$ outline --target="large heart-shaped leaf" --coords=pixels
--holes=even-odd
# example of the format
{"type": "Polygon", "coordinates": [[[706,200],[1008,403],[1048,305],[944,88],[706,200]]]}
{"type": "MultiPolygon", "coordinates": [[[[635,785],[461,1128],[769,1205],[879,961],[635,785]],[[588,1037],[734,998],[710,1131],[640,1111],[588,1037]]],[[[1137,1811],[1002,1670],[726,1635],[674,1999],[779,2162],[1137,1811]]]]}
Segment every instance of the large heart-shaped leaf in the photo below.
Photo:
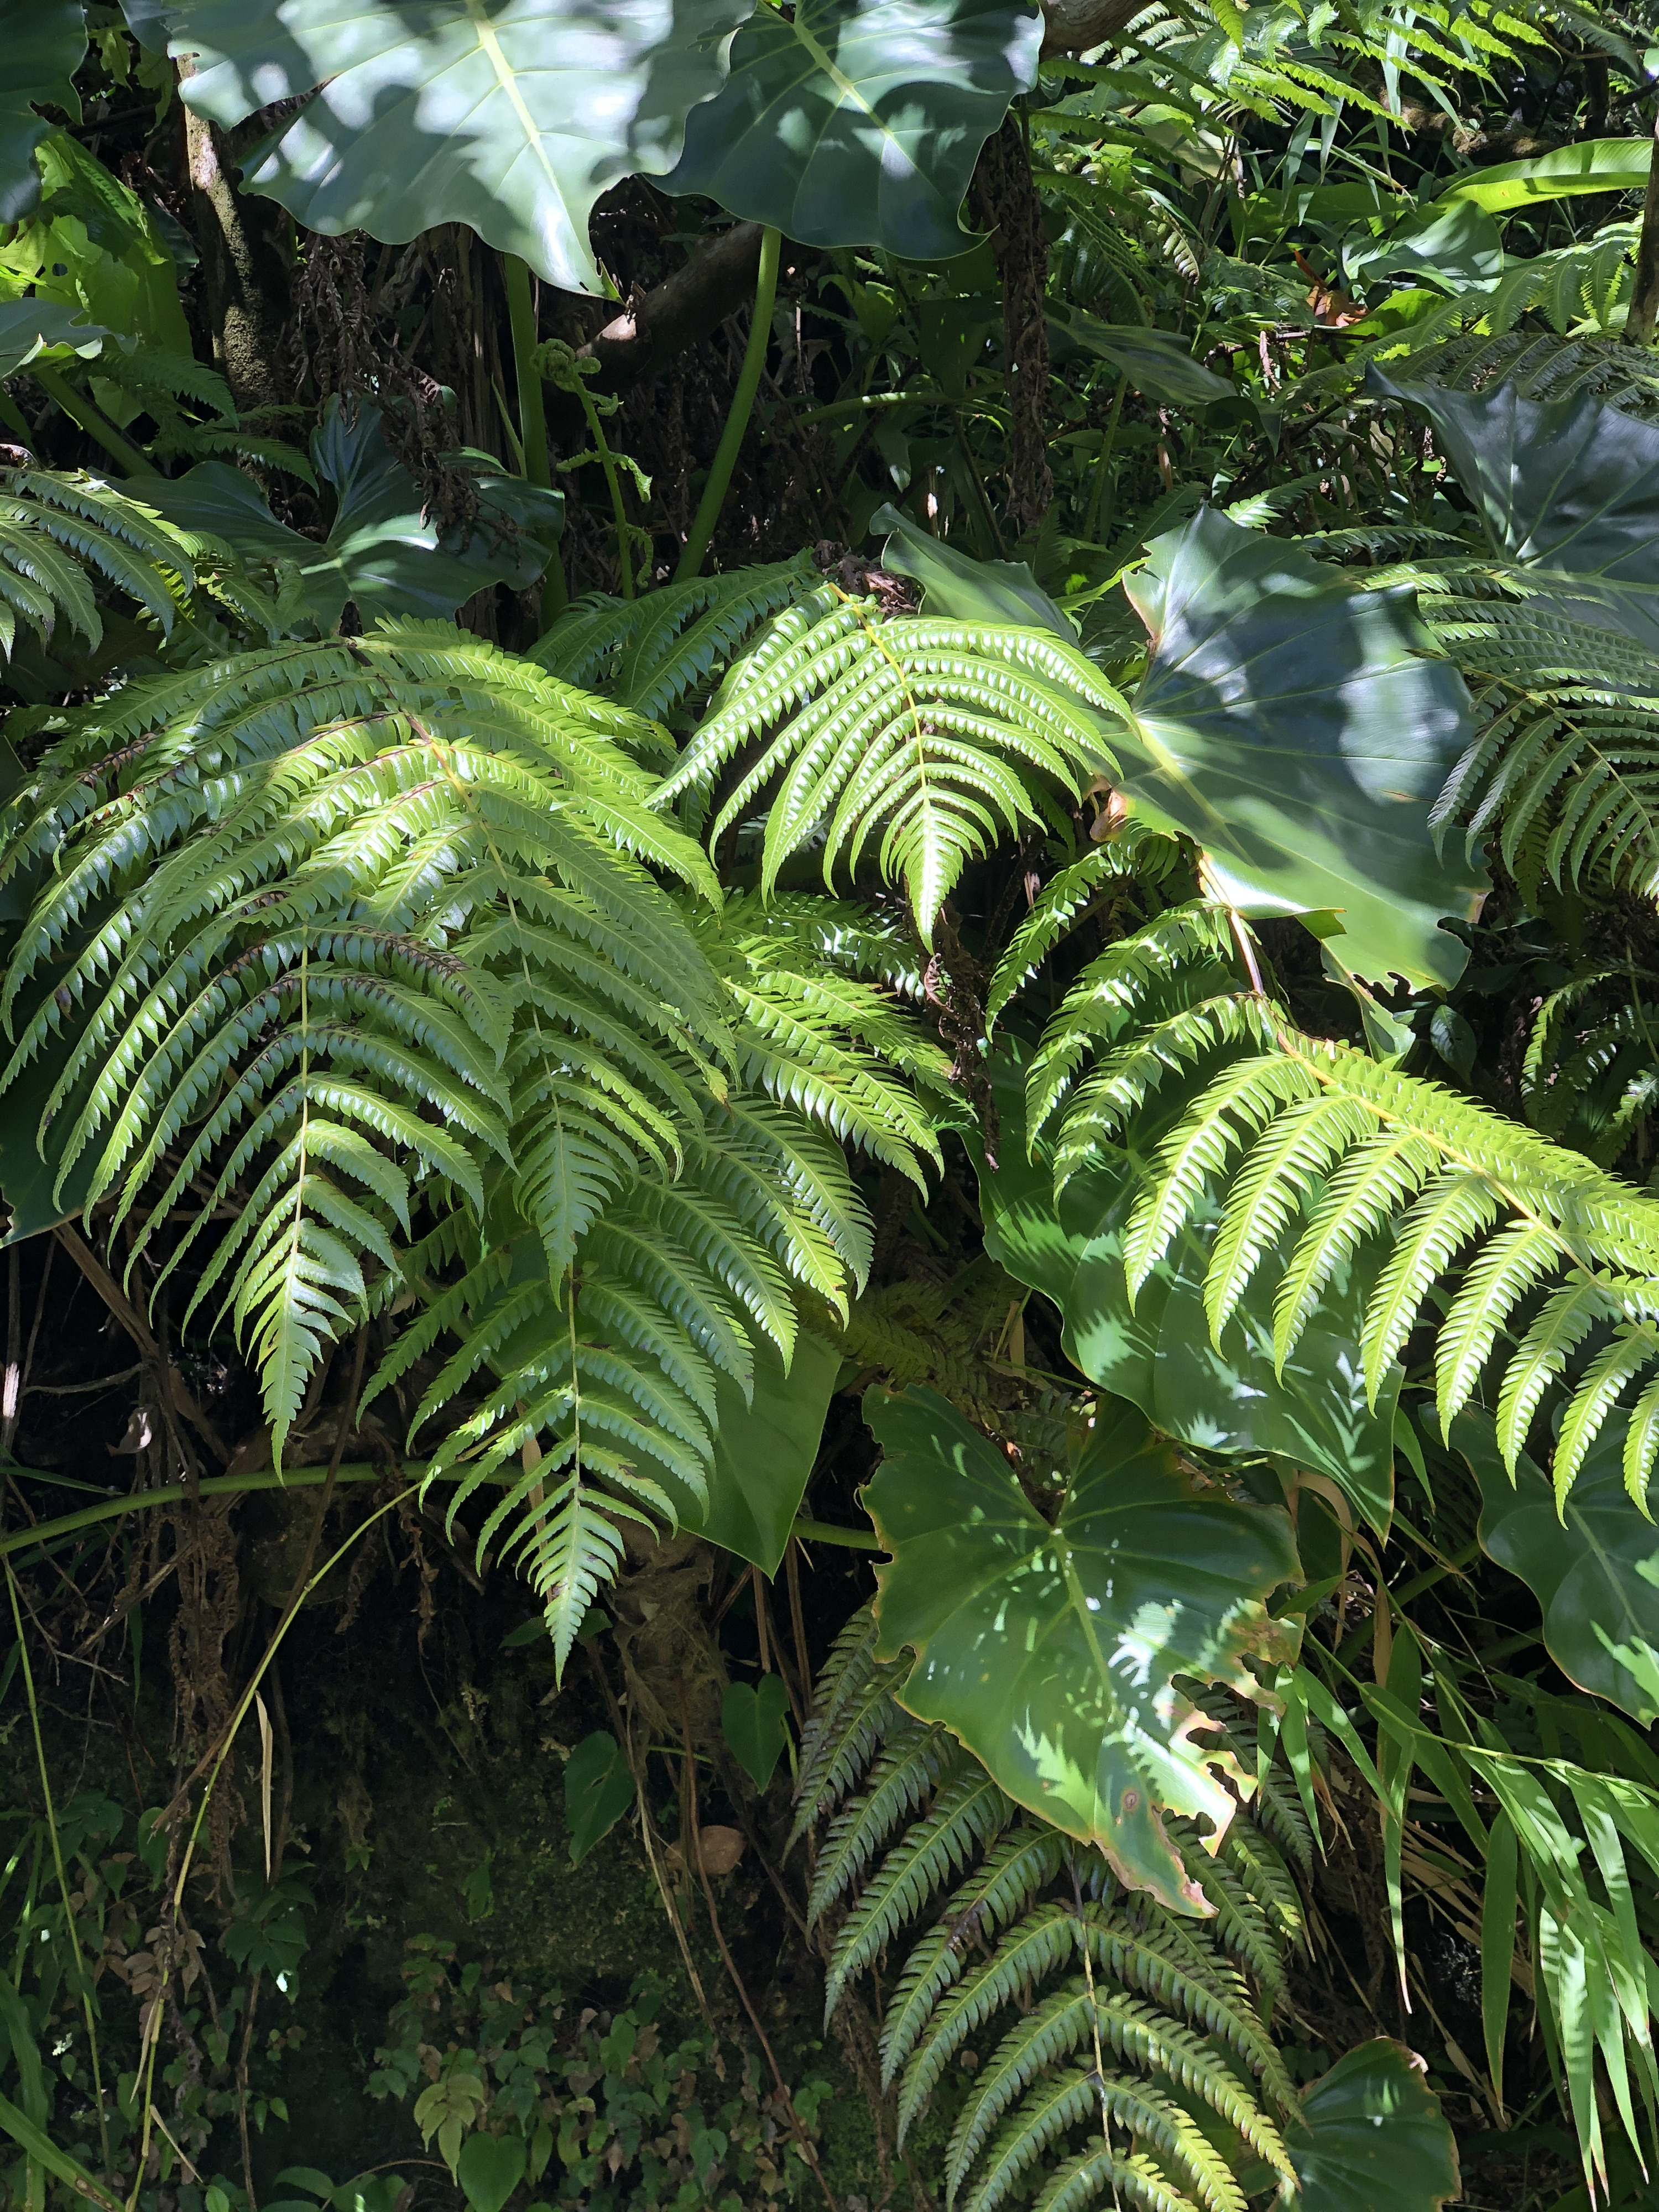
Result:
{"type": "Polygon", "coordinates": [[[1474,393],[1430,385],[1400,385],[1373,369],[1370,387],[1405,401],[1425,416],[1494,553],[1562,583],[1550,599],[1569,618],[1626,632],[1650,652],[1659,653],[1659,538],[1653,523],[1659,496],[1659,427],[1620,413],[1585,394],[1543,402],[1525,398],[1508,381],[1474,393]]]}
{"type": "Polygon", "coordinates": [[[1369,981],[1399,975],[1413,986],[1450,985],[1467,963],[1467,948],[1438,923],[1473,915],[1483,885],[1467,860],[1436,853],[1427,811],[1471,735],[1470,701],[1460,674],[1436,652],[1408,590],[1359,591],[1336,569],[1208,510],[1152,545],[1147,562],[1125,586],[1151,635],[1153,652],[1125,736],[1112,735],[1125,789],[1140,812],[1198,841],[1216,892],[1249,915],[1334,910],[1345,933],[1337,945],[1345,967],[1369,981]]]}
{"type": "Polygon", "coordinates": [[[1051,629],[1069,643],[1075,641],[1077,633],[1060,608],[1037,583],[1028,563],[977,560],[924,530],[888,502],[872,514],[870,530],[890,532],[882,555],[883,567],[921,585],[925,612],[974,623],[1036,624],[1051,629]]]}
{"type": "Polygon", "coordinates": [[[41,180],[34,151],[52,127],[36,110],[37,104],[58,106],[78,120],[81,107],[71,81],[86,52],[87,35],[82,0],[27,0],[7,11],[3,90],[0,92],[0,222],[15,223],[31,213],[40,199],[41,180]]]}
{"type": "Polygon", "coordinates": [[[885,1457],[862,1496],[891,1561],[877,1570],[880,1656],[917,1653],[898,1701],[916,1717],[944,1723],[978,1757],[1008,1795],[1070,1834],[1100,1846],[1119,1877],[1182,1913],[1208,1911],[1163,1826],[1165,1812],[1205,1816],[1223,1833],[1235,1806],[1222,1778],[1249,1786],[1230,1759],[1191,1741],[1204,1717],[1175,1678],[1223,1684],[1247,1698],[1261,1693],[1248,1662],[1275,1662],[1294,1655],[1294,1637],[1265,1607],[1273,1589],[1300,1576],[1289,1519],[1280,1508],[1238,1504],[1214,1488],[1201,1492],[1126,1401],[1102,1399],[1091,1437],[1069,1473],[1052,1526],[1030,1501],[1009,1461],[936,1393],[915,1389],[897,1395],[872,1389],[864,1404],[885,1457]]]}
{"type": "Polygon", "coordinates": [[[1452,293],[1492,283],[1502,273],[1505,261],[1498,223],[1486,210],[1469,199],[1455,199],[1417,210],[1390,228],[1376,222],[1373,237],[1360,229],[1343,248],[1344,268],[1350,280],[1363,280],[1368,286],[1387,275],[1422,277],[1452,293]]]}
{"type": "Polygon", "coordinates": [[[1460,2174],[1455,2138],[1419,2061],[1402,2044],[1377,2039],[1349,2051],[1304,2094],[1300,2125],[1287,2126],[1285,2137],[1299,2185],[1286,2202],[1286,2212],[1437,2212],[1460,2196],[1460,2174]]]}
{"type": "Polygon", "coordinates": [[[1522,1454],[1512,1482],[1497,1446],[1490,1415],[1470,1411],[1454,1423],[1450,1440],[1478,1475],[1483,1502],[1478,1532],[1482,1550],[1530,1588],[1542,1611],[1544,1644],[1555,1662],[1580,1688],[1611,1700],[1646,1726],[1659,1717],[1659,1529],[1638,1510],[1625,1487],[1623,1456],[1626,1423],[1610,1419],[1591,1444],[1559,1511],[1553,1486],[1533,1460],[1522,1454]]]}
{"type": "Polygon", "coordinates": [[[420,489],[386,444],[378,412],[365,405],[349,421],[335,401],[311,443],[317,475],[335,495],[335,514],[326,541],[318,544],[278,520],[250,477],[228,463],[204,462],[172,482],[145,480],[145,496],[177,525],[221,539],[246,562],[293,562],[299,571],[302,610],[325,628],[333,627],[349,599],[366,621],[398,614],[445,617],[485,584],[502,580],[522,589],[541,574],[562,515],[562,496],[506,476],[483,475],[477,483],[483,513],[464,546],[458,529],[443,533],[422,514],[420,489]]]}
{"type": "Polygon", "coordinates": [[[1020,1048],[1003,1037],[990,1070],[1002,1131],[996,1171],[979,1167],[986,1249],[1015,1278],[1042,1291],[1060,1311],[1066,1352],[1089,1379],[1134,1402],[1158,1428],[1202,1449],[1243,1458],[1268,1455],[1289,1470],[1319,1474],[1337,1485],[1360,1518],[1386,1537],[1393,1510],[1393,1420],[1403,1371],[1395,1364],[1371,1407],[1367,1404],[1358,1342],[1364,1297],[1352,1272],[1334,1283],[1318,1321],[1278,1374],[1273,1349],[1273,1265],[1260,1269],[1216,1347],[1202,1298],[1218,1210],[1211,1206],[1182,1233],[1130,1306],[1121,1255],[1122,1236],[1158,1139],[1185,1101],[1170,1100],[1159,1121],[1136,1131],[1133,1150],[1097,1146],[1097,1158],[1054,1197],[1048,1145],[1027,1156],[1020,1048]]]}
{"type": "Polygon", "coordinates": [[[945,258],[969,250],[973,240],[960,228],[958,212],[982,143],[1000,125],[1012,98],[1035,83],[1043,17],[1024,0],[798,0],[792,17],[763,1],[732,46],[730,77],[721,93],[688,117],[684,155],[665,185],[671,191],[708,194],[734,214],[775,226],[802,244],[830,246],[877,246],[914,258],[945,258]]]}
{"type": "Polygon", "coordinates": [[[720,88],[731,35],[752,8],[748,0],[179,0],[167,10],[170,53],[196,64],[181,89],[191,106],[228,125],[276,101],[301,101],[244,167],[246,185],[277,199],[307,228],[331,235],[362,228],[381,240],[404,241],[442,222],[463,222],[562,289],[603,290],[589,245],[588,218],[596,198],[629,173],[662,175],[680,156],[686,112],[720,88]]]}
{"type": "Polygon", "coordinates": [[[111,331],[85,320],[76,310],[59,301],[28,297],[0,304],[0,381],[9,377],[44,354],[55,359],[97,357],[111,331]]]}

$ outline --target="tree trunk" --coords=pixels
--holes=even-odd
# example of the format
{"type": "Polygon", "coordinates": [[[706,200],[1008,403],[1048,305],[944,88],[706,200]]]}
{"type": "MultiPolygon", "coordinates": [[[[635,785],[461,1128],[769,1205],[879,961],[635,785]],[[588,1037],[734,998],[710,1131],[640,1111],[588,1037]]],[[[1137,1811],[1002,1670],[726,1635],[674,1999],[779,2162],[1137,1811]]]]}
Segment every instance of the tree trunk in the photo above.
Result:
{"type": "Polygon", "coordinates": [[[289,311],[290,265],[286,246],[289,218],[276,202],[236,192],[222,137],[210,120],[185,107],[185,127],[192,222],[201,262],[216,363],[222,368],[240,414],[278,406],[289,396],[283,364],[283,342],[289,311]]]}

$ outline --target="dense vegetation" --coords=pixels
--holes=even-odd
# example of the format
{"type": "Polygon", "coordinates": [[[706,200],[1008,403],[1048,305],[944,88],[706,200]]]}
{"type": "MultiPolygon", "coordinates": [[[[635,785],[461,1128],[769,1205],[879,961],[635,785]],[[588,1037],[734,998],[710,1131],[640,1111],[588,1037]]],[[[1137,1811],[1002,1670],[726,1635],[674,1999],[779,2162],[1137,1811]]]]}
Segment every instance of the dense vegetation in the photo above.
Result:
{"type": "Polygon", "coordinates": [[[5,1207],[0,1639],[0,2187],[20,2212],[641,2212],[807,2204],[1164,2212],[1572,2212],[1659,2203],[1659,47],[1639,13],[1533,0],[0,0],[0,1195],[5,1207]]]}

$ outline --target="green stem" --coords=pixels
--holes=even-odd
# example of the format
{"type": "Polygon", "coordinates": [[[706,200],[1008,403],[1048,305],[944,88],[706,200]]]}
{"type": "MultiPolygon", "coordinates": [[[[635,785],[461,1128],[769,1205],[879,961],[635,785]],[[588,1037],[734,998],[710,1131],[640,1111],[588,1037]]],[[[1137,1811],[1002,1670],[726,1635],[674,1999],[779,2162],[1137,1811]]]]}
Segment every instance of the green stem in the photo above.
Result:
{"type": "Polygon", "coordinates": [[[98,2044],[90,1984],[86,1971],[64,1866],[42,1738],[33,1672],[27,1654],[15,1577],[8,1561],[5,1570],[34,1743],[47,1826],[72,1954],[74,1958],[87,2027],[103,2166],[106,2172],[111,2169],[111,2157],[98,2044]]]}
{"type": "MultiPolygon", "coordinates": [[[[535,362],[537,332],[527,265],[519,257],[503,253],[501,265],[508,309],[519,410],[523,472],[527,481],[543,489],[552,489],[552,468],[546,428],[542,379],[535,362]]],[[[562,562],[556,553],[550,560],[544,576],[552,613],[561,612],[569,601],[562,562]]]]}
{"type": "Polygon", "coordinates": [[[157,472],[144,455],[121,435],[88,398],[76,392],[57,371],[37,362],[27,371],[43,392],[86,434],[106,450],[125,475],[140,477],[155,476],[157,472]]]}
{"type": "Polygon", "coordinates": [[[1096,536],[1102,500],[1113,454],[1121,407],[1127,388],[1127,378],[1121,376],[1112,402],[1082,534],[1085,543],[1096,544],[1100,542],[1096,536]]]}
{"type": "MultiPolygon", "coordinates": [[[[95,1505],[0,1537],[0,1559],[27,1552],[53,1540],[148,1507],[178,1503],[183,1493],[178,1487],[163,1486],[103,1499],[95,1505]]],[[[202,1480],[198,1487],[202,1496],[237,1495],[250,1492],[313,1486],[324,1483],[327,1472],[323,1467],[287,1470],[280,1475],[271,1471],[202,1480]]],[[[386,1470],[367,1463],[340,1467],[334,1479],[340,1483],[365,1483],[379,1480],[386,1470]]],[[[400,1471],[414,1481],[424,1480],[428,1470],[425,1462],[412,1462],[400,1471]]],[[[458,1468],[453,1479],[460,1480],[466,1470],[458,1468]]],[[[7,1469],[10,1474],[28,1473],[22,1469],[7,1469]]]]}
{"type": "Polygon", "coordinates": [[[791,1533],[800,1538],[859,1550],[881,1552],[885,1548],[875,1534],[823,1522],[805,1516],[795,1519],[791,1533]]]}
{"type": "Polygon", "coordinates": [[[629,542],[629,526],[624,507],[619,476],[598,410],[580,377],[575,386],[590,434],[599,455],[610,494],[616,533],[621,597],[630,602],[635,595],[629,542]]]}
{"type": "Polygon", "coordinates": [[[677,583],[689,581],[700,573],[712,534],[724,505],[743,438],[746,433],[769,340],[781,245],[781,231],[769,226],[763,233],[753,316],[741,370],[722,436],[674,579],[677,583]]]}

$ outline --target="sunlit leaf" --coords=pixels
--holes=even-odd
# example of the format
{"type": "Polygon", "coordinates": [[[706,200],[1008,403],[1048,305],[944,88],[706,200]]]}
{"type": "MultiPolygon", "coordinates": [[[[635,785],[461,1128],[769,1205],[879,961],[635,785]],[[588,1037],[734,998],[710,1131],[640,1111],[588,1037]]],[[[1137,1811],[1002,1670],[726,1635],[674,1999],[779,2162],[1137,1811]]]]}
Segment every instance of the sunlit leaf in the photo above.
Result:
{"type": "MultiPolygon", "coordinates": [[[[892,1559],[878,1570],[880,1656],[918,1655],[898,1700],[920,1718],[944,1723],[985,1765],[1007,1794],[1079,1839],[1098,1844],[1120,1878],[1179,1912],[1208,1911],[1162,1826],[1165,1812],[1204,1816],[1221,1835],[1236,1805],[1222,1778],[1249,1790],[1234,1760],[1191,1741],[1199,1711],[1175,1678],[1224,1684],[1248,1698],[1261,1693],[1249,1662],[1272,1663],[1294,1653],[1293,1632],[1266,1611],[1268,1595],[1300,1574],[1288,1516],[1279,1508],[1238,1504],[1215,1488],[1200,1488],[1127,1401],[1101,1400],[1091,1437],[1049,1498],[1053,1526],[1030,1501],[1011,1462],[943,1399],[923,1389],[898,1395],[868,1392],[864,1407],[885,1455],[861,1497],[892,1559]]],[[[1048,1468],[1028,1464],[1021,1469],[1036,1489],[1051,1480],[1048,1468]]]]}
{"type": "Polygon", "coordinates": [[[709,195],[734,214],[775,226],[804,246],[878,246],[915,258],[943,258],[968,251],[973,238],[961,230],[957,212],[984,140],[999,127],[1012,97],[1033,85],[1043,18],[1022,0],[799,0],[792,15],[763,3],[735,39],[726,88],[687,118],[684,153],[665,188],[709,195]]]}
{"type": "Polygon", "coordinates": [[[278,199],[305,227],[332,236],[356,229],[399,242],[443,222],[462,222],[566,289],[604,290],[588,242],[588,215],[599,196],[629,173],[661,176],[680,156],[687,111],[720,88],[730,39],[753,0],[611,0],[600,10],[572,0],[512,0],[486,8],[479,0],[178,0],[167,9],[171,53],[196,61],[182,94],[198,112],[227,127],[279,100],[298,103],[244,165],[246,186],[278,199]]]}

